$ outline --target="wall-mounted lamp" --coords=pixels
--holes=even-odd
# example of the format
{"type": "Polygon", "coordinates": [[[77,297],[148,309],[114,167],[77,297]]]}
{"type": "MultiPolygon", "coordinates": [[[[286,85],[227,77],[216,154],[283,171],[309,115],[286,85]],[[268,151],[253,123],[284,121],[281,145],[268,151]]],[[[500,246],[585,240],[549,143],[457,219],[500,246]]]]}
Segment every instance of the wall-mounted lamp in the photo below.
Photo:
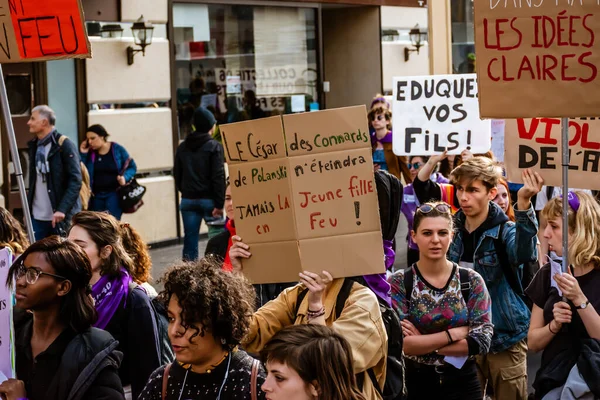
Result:
{"type": "Polygon", "coordinates": [[[404,50],[404,54],[405,62],[409,60],[411,52],[415,52],[419,53],[420,48],[424,45],[424,43],[427,39],[428,35],[426,31],[421,31],[417,25],[410,30],[409,34],[412,46],[415,48],[411,49],[405,46],[404,50]]]}
{"type": "Polygon", "coordinates": [[[118,24],[107,24],[101,27],[100,33],[102,38],[121,38],[123,33],[123,28],[118,24]]]}
{"type": "Polygon", "coordinates": [[[134,48],[130,46],[127,49],[127,53],[128,65],[132,65],[134,62],[134,57],[137,52],[142,52],[145,57],[145,49],[147,46],[152,44],[153,34],[154,28],[151,23],[144,21],[143,15],[133,24],[132,29],[135,44],[141,48],[134,48]]]}

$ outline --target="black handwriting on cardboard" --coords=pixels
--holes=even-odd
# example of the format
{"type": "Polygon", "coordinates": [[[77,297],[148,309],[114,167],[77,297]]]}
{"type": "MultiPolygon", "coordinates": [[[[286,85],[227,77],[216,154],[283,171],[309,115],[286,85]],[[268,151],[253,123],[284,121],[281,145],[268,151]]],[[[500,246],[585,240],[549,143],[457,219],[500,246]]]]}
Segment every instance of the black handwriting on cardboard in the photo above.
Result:
{"type": "Polygon", "coordinates": [[[303,176],[306,172],[322,174],[331,171],[340,170],[367,163],[367,160],[362,156],[348,156],[342,159],[322,160],[314,160],[310,163],[306,163],[294,166],[294,170],[296,177],[303,176]]]}

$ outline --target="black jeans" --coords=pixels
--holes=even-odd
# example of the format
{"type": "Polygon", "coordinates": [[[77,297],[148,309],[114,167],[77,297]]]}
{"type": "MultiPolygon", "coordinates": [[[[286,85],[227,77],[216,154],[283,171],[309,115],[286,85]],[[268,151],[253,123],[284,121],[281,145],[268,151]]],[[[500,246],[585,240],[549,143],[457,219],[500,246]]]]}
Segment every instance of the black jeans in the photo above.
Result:
{"type": "Polygon", "coordinates": [[[436,400],[440,399],[449,400],[481,400],[483,396],[480,383],[477,374],[476,364],[474,360],[468,360],[463,367],[459,370],[452,366],[447,364],[436,367],[417,363],[413,361],[406,359],[406,381],[408,396],[408,400],[436,400]]]}

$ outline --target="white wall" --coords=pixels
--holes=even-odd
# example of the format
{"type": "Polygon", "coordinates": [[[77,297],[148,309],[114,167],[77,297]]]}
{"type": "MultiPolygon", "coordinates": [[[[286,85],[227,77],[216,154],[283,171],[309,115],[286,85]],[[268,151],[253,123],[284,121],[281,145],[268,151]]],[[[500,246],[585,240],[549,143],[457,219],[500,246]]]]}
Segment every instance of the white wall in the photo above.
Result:
{"type": "Polygon", "coordinates": [[[381,22],[382,28],[404,28],[409,29],[414,27],[418,23],[421,29],[428,27],[428,12],[426,7],[405,7],[383,6],[381,8],[381,22]]]}
{"type": "Polygon", "coordinates": [[[121,21],[136,21],[142,14],[145,20],[155,23],[166,23],[168,19],[168,0],[121,0],[121,21]]]}
{"type": "Polygon", "coordinates": [[[384,91],[392,90],[393,82],[393,77],[398,76],[411,76],[430,75],[429,52],[428,44],[421,47],[419,54],[415,52],[410,53],[409,61],[405,62],[404,55],[404,48],[408,47],[411,49],[413,48],[411,44],[406,42],[402,43],[392,42],[382,42],[383,85],[384,91]]]}

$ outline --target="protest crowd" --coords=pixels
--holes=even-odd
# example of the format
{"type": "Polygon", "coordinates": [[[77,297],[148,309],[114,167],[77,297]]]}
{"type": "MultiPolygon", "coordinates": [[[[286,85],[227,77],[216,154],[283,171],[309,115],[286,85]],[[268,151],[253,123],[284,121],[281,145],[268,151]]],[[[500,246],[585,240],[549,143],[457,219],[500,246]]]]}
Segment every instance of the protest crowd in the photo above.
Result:
{"type": "MultiPolygon", "coordinates": [[[[253,93],[247,93],[248,108],[219,125],[214,110],[200,105],[189,114],[190,130],[175,150],[173,173],[184,236],[182,254],[159,276],[153,275],[149,246],[134,225],[122,217],[142,208],[146,188],[137,182],[136,154],[110,139],[112,133],[99,123],[89,126],[79,145],[57,130],[55,110],[42,103],[31,110],[29,122],[26,219],[0,207],[0,400],[259,400],[525,400],[600,399],[600,231],[600,186],[588,180],[594,163],[587,135],[590,122],[582,118],[568,125],[578,133],[569,145],[575,157],[561,167],[574,170],[574,188],[559,187],[558,141],[553,136],[562,121],[499,115],[513,100],[525,108],[533,89],[514,98],[499,92],[495,103],[489,99],[502,75],[505,91],[515,79],[505,60],[515,53],[487,60],[496,51],[515,50],[529,39],[513,19],[505,30],[496,23],[496,45],[487,42],[477,65],[487,64],[483,74],[395,77],[393,97],[376,94],[367,105],[284,115],[267,115],[253,93]],[[498,147],[491,117],[499,117],[506,140],[498,147]],[[528,376],[528,356],[542,354],[535,376],[528,376]],[[200,254],[201,228],[209,230],[205,254],[200,254]],[[517,45],[509,48],[504,39],[511,34],[519,38],[517,45]],[[399,224],[407,223],[408,236],[399,236],[399,224]]],[[[577,79],[586,84],[597,76],[591,53],[563,56],[562,75],[570,57],[595,73],[577,79]]],[[[554,67],[534,68],[524,60],[516,75],[552,76],[554,67]]],[[[592,34],[585,48],[591,48],[595,37],[585,18],[580,23],[592,34]]],[[[578,35],[571,17],[568,36],[578,35]]]]}

